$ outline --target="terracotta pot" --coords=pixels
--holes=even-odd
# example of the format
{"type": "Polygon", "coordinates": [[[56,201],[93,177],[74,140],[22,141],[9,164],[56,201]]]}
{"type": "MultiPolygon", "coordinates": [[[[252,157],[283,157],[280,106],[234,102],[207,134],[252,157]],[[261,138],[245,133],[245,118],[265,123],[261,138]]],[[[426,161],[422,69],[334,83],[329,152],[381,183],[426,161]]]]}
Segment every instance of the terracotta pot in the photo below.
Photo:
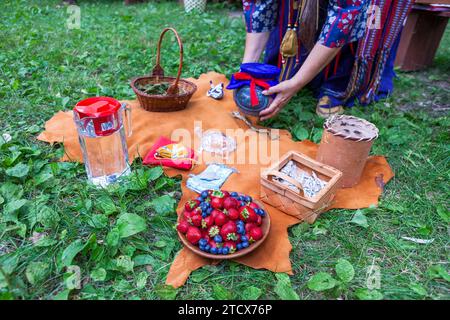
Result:
{"type": "Polygon", "coordinates": [[[331,118],[324,123],[324,130],[316,158],[318,161],[331,166],[341,171],[343,174],[339,187],[346,188],[352,187],[358,183],[366,163],[373,142],[378,136],[378,129],[371,123],[363,119],[344,115],[331,118]]]}

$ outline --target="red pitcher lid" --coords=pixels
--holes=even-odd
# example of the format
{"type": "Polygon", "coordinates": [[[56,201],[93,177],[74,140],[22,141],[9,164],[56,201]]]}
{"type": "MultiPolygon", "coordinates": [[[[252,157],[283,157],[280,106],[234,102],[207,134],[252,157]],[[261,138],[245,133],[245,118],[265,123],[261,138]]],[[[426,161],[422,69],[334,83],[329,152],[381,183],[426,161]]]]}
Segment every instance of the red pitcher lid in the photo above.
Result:
{"type": "Polygon", "coordinates": [[[80,118],[88,117],[95,118],[103,117],[115,114],[121,107],[121,103],[117,100],[113,98],[107,97],[92,97],[79,101],[74,108],[74,111],[78,113],[80,118]]]}

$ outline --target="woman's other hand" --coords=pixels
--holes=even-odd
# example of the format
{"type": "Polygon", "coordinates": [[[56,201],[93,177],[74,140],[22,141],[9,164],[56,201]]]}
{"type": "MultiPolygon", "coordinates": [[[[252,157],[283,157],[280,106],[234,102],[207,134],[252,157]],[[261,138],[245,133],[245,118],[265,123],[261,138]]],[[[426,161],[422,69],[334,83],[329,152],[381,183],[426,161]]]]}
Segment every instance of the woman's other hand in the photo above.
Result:
{"type": "Polygon", "coordinates": [[[265,120],[271,118],[277,114],[301,88],[292,80],[286,80],[281,82],[277,85],[269,88],[269,89],[262,92],[265,95],[269,95],[276,94],[276,96],[268,108],[265,109],[260,112],[260,120],[265,120]]]}

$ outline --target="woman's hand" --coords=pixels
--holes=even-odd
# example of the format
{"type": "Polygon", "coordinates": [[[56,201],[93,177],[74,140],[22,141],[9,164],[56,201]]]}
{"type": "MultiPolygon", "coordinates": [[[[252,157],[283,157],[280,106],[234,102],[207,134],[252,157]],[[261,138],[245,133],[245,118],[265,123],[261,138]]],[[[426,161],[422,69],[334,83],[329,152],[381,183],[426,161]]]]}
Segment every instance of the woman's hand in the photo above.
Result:
{"type": "Polygon", "coordinates": [[[291,79],[284,81],[273,87],[272,87],[262,93],[266,95],[277,94],[274,100],[269,107],[260,112],[260,120],[266,120],[276,115],[287,103],[292,97],[295,94],[315,77],[324,67],[330,63],[340,49],[341,48],[329,48],[318,43],[314,47],[301,67],[291,79]]]}
{"type": "Polygon", "coordinates": [[[269,89],[262,92],[265,95],[269,95],[276,94],[276,96],[268,108],[265,109],[260,112],[260,120],[265,120],[271,118],[277,114],[288,102],[301,88],[291,79],[287,80],[281,82],[277,85],[269,88],[269,89]]]}

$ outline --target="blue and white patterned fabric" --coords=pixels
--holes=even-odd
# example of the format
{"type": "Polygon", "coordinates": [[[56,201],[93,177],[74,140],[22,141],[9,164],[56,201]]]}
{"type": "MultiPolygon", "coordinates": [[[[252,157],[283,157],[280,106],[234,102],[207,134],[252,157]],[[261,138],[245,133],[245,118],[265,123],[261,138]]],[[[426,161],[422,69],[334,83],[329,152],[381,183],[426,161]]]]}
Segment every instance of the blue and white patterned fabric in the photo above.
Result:
{"type": "MultiPolygon", "coordinates": [[[[346,44],[357,40],[363,36],[366,24],[367,17],[366,13],[370,0],[329,0],[327,12],[327,16],[318,40],[322,44],[329,47],[340,47],[346,44]]],[[[269,32],[273,30],[278,24],[279,9],[283,9],[285,0],[243,0],[243,6],[247,32],[252,33],[269,32]]]]}
{"type": "MultiPolygon", "coordinates": [[[[334,60],[308,84],[319,99],[325,96],[330,97],[330,104],[324,107],[333,107],[339,105],[352,106],[358,98],[357,96],[346,96],[346,89],[351,77],[355,61],[355,55],[358,49],[358,40],[364,38],[366,31],[367,10],[374,0],[329,0],[327,8],[321,11],[321,23],[319,27],[320,33],[317,38],[317,42],[328,47],[341,47],[340,51],[334,60]]],[[[291,7],[296,0],[243,0],[244,12],[247,32],[271,32],[266,46],[264,62],[284,69],[279,80],[281,81],[291,78],[299,69],[309,55],[309,50],[299,42],[299,54],[295,57],[287,57],[283,68],[280,45],[288,26],[291,7]]],[[[393,66],[400,36],[398,33],[396,40],[390,49],[381,79],[379,89],[373,100],[376,101],[389,95],[393,89],[393,79],[395,75],[393,66]]]]}

